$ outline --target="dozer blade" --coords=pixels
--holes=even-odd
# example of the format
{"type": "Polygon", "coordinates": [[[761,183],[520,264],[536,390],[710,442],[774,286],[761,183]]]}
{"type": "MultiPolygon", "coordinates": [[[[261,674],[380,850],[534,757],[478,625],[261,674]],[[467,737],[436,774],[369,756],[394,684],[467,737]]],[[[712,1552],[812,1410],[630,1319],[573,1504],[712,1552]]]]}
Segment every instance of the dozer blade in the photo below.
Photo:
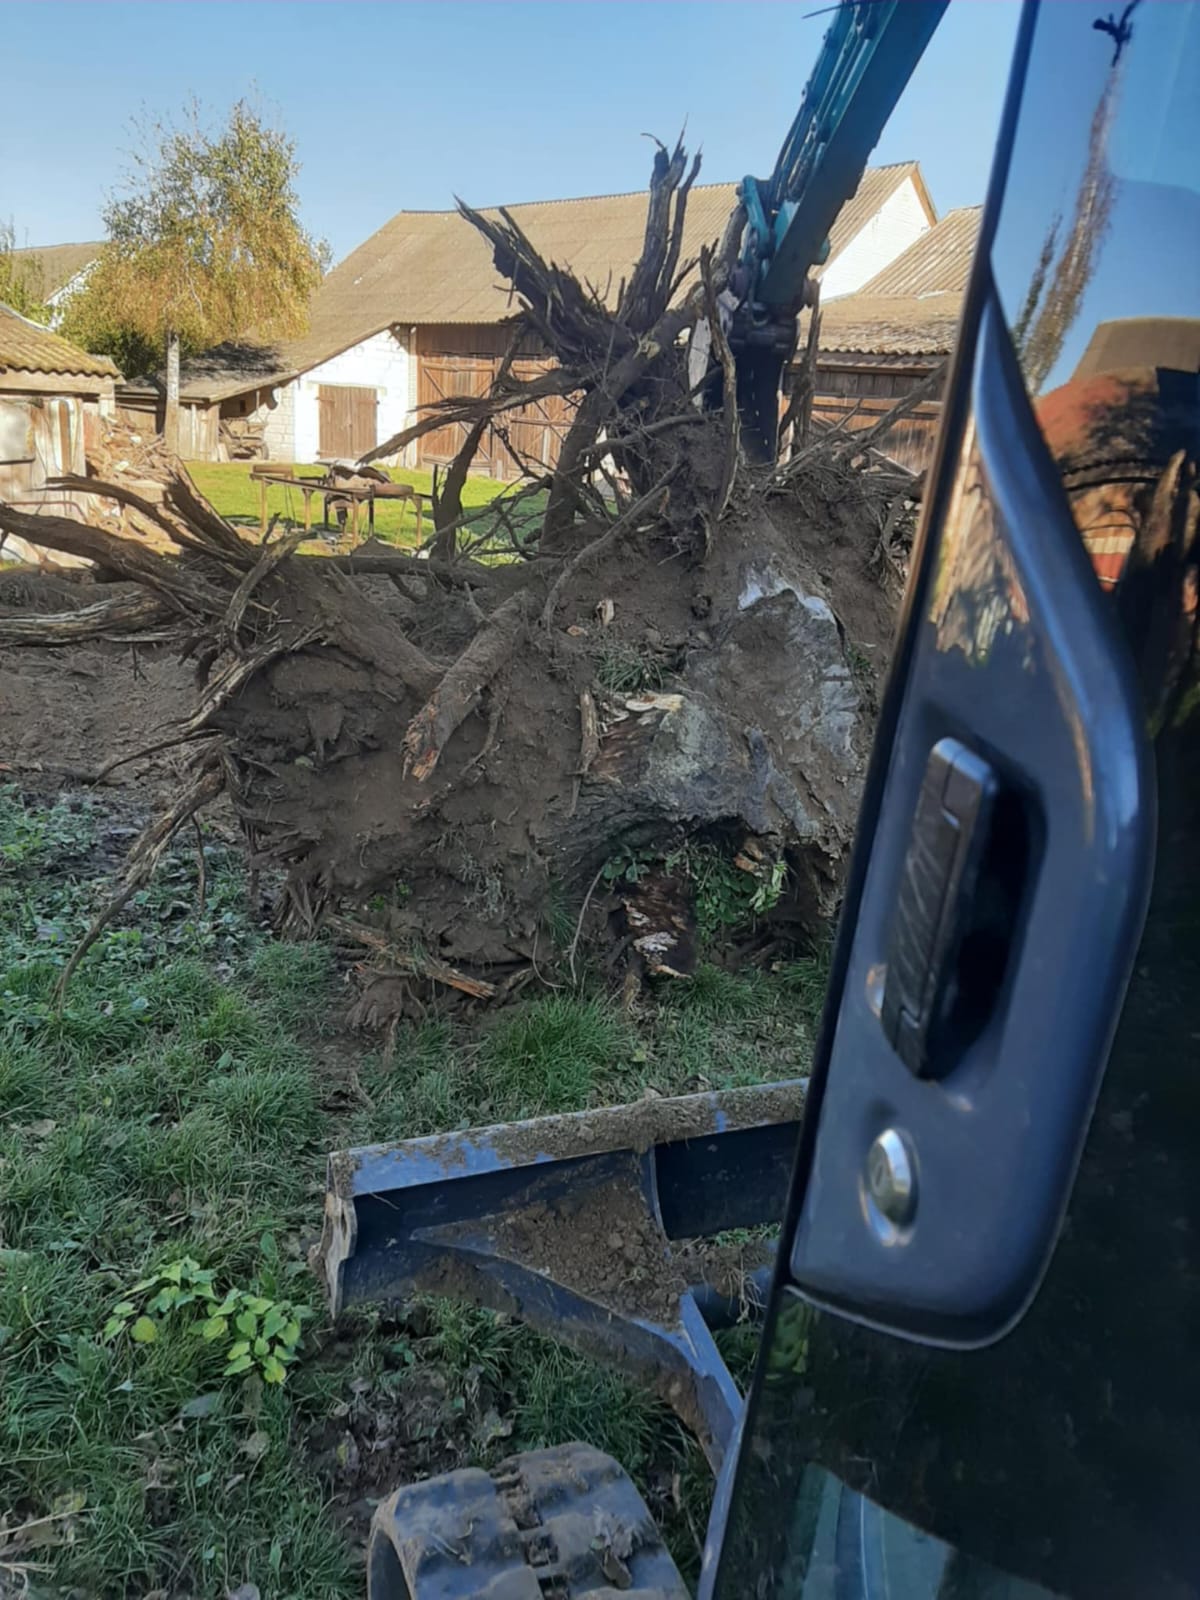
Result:
{"type": "Polygon", "coordinates": [[[427,1291],[507,1311],[583,1351],[633,1373],[656,1387],[695,1431],[716,1467],[728,1442],[742,1401],[706,1325],[731,1296],[752,1303],[763,1294],[763,1279],[724,1285],[697,1241],[726,1231],[777,1223],[782,1215],[804,1100],[804,1080],[676,1098],[648,1098],[631,1105],[457,1132],[337,1153],[329,1160],[324,1231],[318,1255],[334,1312],[365,1302],[403,1302],[427,1291]]]}

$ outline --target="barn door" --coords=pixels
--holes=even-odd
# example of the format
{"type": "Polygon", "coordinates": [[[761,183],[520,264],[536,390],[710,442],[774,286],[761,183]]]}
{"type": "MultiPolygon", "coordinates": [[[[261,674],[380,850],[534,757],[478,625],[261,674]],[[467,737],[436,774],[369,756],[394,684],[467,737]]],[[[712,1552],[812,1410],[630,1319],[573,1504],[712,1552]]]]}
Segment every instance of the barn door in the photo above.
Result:
{"type": "Polygon", "coordinates": [[[322,459],[356,459],[374,447],[377,442],[377,394],[375,388],[340,385],[318,385],[319,434],[319,454],[322,459]]]}
{"type": "MultiPolygon", "coordinates": [[[[420,359],[418,404],[421,412],[432,403],[451,397],[480,397],[487,394],[497,369],[497,361],[488,357],[431,354],[420,359]]],[[[433,430],[420,439],[419,460],[421,465],[447,464],[453,460],[468,431],[462,424],[451,424],[433,430]]],[[[491,467],[492,441],[486,434],[480,445],[473,470],[486,474],[491,467]]]]}
{"type": "MultiPolygon", "coordinates": [[[[513,450],[533,467],[552,470],[557,464],[563,440],[574,414],[578,398],[557,395],[549,395],[533,401],[499,420],[499,426],[505,429],[513,450]]],[[[515,362],[513,376],[522,381],[531,381],[551,370],[556,363],[541,359],[515,362]]],[[[516,466],[509,460],[509,468],[516,466]]]]}

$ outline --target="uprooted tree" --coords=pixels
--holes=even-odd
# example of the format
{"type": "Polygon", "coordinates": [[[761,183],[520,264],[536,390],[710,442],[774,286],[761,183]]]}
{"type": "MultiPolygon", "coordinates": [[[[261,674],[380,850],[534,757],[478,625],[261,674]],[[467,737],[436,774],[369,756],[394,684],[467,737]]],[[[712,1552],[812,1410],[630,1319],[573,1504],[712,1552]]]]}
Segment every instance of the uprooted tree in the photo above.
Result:
{"type": "Polygon", "coordinates": [[[236,806],[255,864],[283,865],[279,927],[304,936],[325,923],[374,952],[363,1014],[384,1015],[416,979],[482,998],[507,993],[594,934],[614,922],[617,945],[653,970],[688,971],[699,860],[736,862],[759,910],[771,904],[802,931],[831,908],[855,816],[877,672],[883,668],[893,620],[896,533],[912,477],[874,454],[872,434],[831,434],[799,446],[785,466],[751,473],[740,460],[735,404],[700,407],[687,375],[687,333],[707,317],[718,381],[733,365],[715,306],[731,265],[736,229],[697,263],[681,260],[687,196],[697,170],[679,147],[656,158],[641,257],[609,306],[600,293],[543,259],[510,217],[463,213],[490,240],[497,268],[520,297],[513,346],[536,335],[558,366],[522,380],[506,361],[489,396],[443,401],[374,454],[388,456],[431,427],[461,424],[466,441],[438,496],[432,549],[413,555],[373,541],[345,558],[300,554],[298,532],[256,542],[218,516],[179,469],[155,505],[116,483],[76,483],[124,504],[132,535],[0,506],[0,527],[95,562],[108,580],[84,608],[57,615],[0,617],[0,644],[61,644],[77,637],[174,640],[197,665],[197,706],[173,737],[188,748],[190,779],[131,853],[116,901],[142,883],[173,832],[223,790],[236,806]],[[461,512],[461,485],[485,429],[515,452],[507,421],[550,394],[578,400],[555,467],[523,459],[524,480],[484,511],[461,512]]]}

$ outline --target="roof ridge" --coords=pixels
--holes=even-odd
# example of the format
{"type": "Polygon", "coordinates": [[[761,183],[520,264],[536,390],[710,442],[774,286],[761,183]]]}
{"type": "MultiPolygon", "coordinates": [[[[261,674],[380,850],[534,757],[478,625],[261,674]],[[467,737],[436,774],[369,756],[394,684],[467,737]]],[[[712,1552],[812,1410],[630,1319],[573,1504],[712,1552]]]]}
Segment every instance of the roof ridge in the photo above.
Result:
{"type": "MultiPolygon", "coordinates": [[[[643,187],[638,189],[572,196],[564,196],[515,202],[497,202],[471,205],[472,210],[482,212],[505,210],[512,211],[532,206],[571,205],[584,204],[598,200],[628,199],[646,195],[649,191],[643,187]]],[[[456,208],[402,208],[389,218],[389,222],[405,217],[456,217],[460,214],[456,208]]],[[[690,192],[694,194],[708,190],[736,187],[738,180],[729,179],[694,185],[690,192]]]]}
{"type": "MultiPolygon", "coordinates": [[[[471,209],[480,212],[504,210],[514,211],[531,206],[568,206],[609,199],[628,199],[646,195],[649,191],[643,186],[635,189],[570,196],[559,196],[510,202],[503,201],[471,205],[471,209]]],[[[400,208],[388,221],[394,221],[401,217],[453,217],[459,214],[456,207],[448,208],[400,208]]],[[[865,167],[863,175],[905,169],[919,169],[919,160],[910,158],[901,161],[873,164],[865,167]]],[[[690,194],[695,194],[722,188],[735,188],[741,178],[728,178],[693,184],[690,194]]]]}
{"type": "Polygon", "coordinates": [[[34,254],[42,251],[72,248],[95,247],[99,248],[109,242],[106,238],[99,240],[86,240],[64,241],[46,244],[13,247],[12,254],[34,254]]]}

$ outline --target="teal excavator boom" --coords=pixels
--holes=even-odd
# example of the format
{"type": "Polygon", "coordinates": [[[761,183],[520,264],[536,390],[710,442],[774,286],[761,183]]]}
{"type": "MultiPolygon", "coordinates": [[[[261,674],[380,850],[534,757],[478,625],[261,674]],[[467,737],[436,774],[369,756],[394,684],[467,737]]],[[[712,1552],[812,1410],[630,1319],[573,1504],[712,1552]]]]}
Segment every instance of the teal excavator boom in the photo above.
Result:
{"type": "Polygon", "coordinates": [[[799,311],[813,299],[809,273],[827,258],[830,232],[841,206],[855,193],[869,156],[945,10],[948,0],[842,0],[828,29],[797,114],[768,179],[744,178],[739,186],[739,206],[733,222],[742,221],[741,248],[731,287],[737,300],[728,335],[735,357],[743,444],[751,458],[771,462],[777,451],[780,396],[784,371],[795,349],[799,311]]]}

